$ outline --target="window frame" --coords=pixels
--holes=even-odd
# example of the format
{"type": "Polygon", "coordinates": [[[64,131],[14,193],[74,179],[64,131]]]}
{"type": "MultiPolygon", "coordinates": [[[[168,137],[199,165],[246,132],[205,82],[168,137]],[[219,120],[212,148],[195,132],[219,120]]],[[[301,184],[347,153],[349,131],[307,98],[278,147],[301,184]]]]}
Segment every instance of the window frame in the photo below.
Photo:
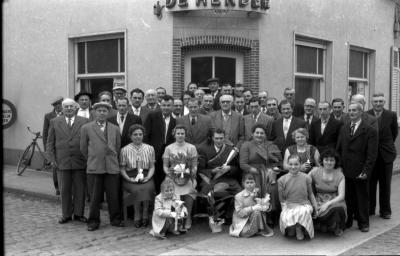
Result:
{"type": "MultiPolygon", "coordinates": [[[[124,79],[126,85],[128,84],[127,77],[127,30],[120,30],[116,31],[101,32],[71,35],[69,36],[69,40],[72,42],[73,56],[73,65],[74,73],[73,71],[74,81],[74,94],[80,90],[81,86],[81,81],[84,79],[109,78],[118,79],[124,79]],[[118,39],[118,70],[122,69],[121,68],[121,53],[120,40],[124,40],[124,72],[112,72],[96,73],[92,73],[78,74],[78,43],[95,41],[106,40],[110,39],[118,39]]],[[[85,44],[85,71],[87,71],[87,44],[85,44]]]]}

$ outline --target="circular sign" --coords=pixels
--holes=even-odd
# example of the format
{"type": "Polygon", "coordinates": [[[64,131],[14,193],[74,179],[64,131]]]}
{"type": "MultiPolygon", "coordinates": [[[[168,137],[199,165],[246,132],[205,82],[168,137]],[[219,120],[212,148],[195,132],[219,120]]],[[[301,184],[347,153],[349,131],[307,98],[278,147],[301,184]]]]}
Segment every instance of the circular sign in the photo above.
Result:
{"type": "Polygon", "coordinates": [[[3,129],[9,128],[16,120],[17,116],[17,111],[15,107],[10,101],[3,99],[2,109],[3,123],[2,121],[3,129]]]}

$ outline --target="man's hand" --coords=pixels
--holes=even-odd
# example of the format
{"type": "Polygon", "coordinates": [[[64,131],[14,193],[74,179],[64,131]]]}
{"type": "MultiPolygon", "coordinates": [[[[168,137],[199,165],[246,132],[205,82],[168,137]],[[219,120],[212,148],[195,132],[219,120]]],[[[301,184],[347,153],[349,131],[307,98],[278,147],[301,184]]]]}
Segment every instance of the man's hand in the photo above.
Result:
{"type": "Polygon", "coordinates": [[[365,180],[367,179],[367,174],[363,172],[361,173],[359,173],[361,174],[357,176],[356,179],[365,180]]]}

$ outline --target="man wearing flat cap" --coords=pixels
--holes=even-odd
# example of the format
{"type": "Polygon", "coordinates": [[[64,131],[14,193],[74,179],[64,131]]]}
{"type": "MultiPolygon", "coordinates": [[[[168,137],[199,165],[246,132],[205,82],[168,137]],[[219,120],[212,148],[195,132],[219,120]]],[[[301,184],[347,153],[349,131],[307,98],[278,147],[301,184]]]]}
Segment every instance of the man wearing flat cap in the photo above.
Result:
{"type": "Polygon", "coordinates": [[[123,82],[119,82],[115,81],[114,83],[112,93],[113,91],[113,98],[112,107],[115,109],[117,109],[117,101],[118,99],[126,97],[127,91],[123,82]]]}
{"type": "Polygon", "coordinates": [[[213,104],[213,110],[215,111],[221,109],[221,107],[219,101],[221,94],[219,91],[219,82],[220,82],[219,78],[216,78],[215,77],[208,79],[206,82],[213,98],[214,99],[213,104]]]}
{"type": "Polygon", "coordinates": [[[100,207],[105,190],[108,206],[109,217],[111,225],[119,227],[124,225],[122,221],[119,193],[120,189],[120,182],[119,157],[121,142],[119,127],[107,121],[107,117],[112,105],[105,102],[100,102],[93,105],[95,116],[95,120],[83,126],[81,130],[80,150],[87,160],[87,179],[90,198],[88,225],[88,231],[93,231],[98,229],[100,225],[100,207]]]}
{"type": "MultiPolygon", "coordinates": [[[[43,130],[42,134],[43,134],[42,140],[43,140],[44,149],[46,152],[46,147],[48,135],[49,128],[50,124],[50,120],[54,118],[62,115],[62,105],[63,97],[61,96],[57,96],[51,103],[52,107],[53,105],[53,110],[50,112],[45,114],[44,119],[43,130]]],[[[60,195],[59,187],[58,184],[56,168],[53,168],[53,181],[56,192],[56,195],[60,195]]]]}
{"type": "Polygon", "coordinates": [[[94,115],[90,108],[91,101],[93,97],[91,93],[84,91],[82,91],[75,95],[74,99],[79,105],[79,107],[77,111],[77,115],[83,117],[84,117],[92,121],[94,120],[94,115]]]}

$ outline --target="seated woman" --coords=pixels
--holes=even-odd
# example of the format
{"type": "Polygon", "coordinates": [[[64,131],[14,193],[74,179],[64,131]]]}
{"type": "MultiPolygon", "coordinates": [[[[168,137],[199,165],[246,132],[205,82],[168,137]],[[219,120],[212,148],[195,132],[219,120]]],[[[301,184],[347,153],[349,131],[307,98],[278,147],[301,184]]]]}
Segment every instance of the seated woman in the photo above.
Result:
{"type": "Polygon", "coordinates": [[[161,193],[156,196],[152,220],[152,229],[150,232],[150,234],[158,238],[166,238],[166,233],[169,232],[175,235],[179,235],[181,230],[183,230],[181,222],[185,218],[187,214],[187,210],[183,205],[183,203],[175,193],[175,186],[173,181],[167,177],[161,184],[161,193]]]}
{"type": "Polygon", "coordinates": [[[310,177],[300,171],[300,157],[296,154],[288,156],[288,165],[289,173],[278,179],[279,198],[282,206],[282,211],[280,217],[280,229],[283,235],[294,236],[296,233],[296,238],[299,240],[304,240],[304,232],[305,230],[311,240],[314,236],[314,230],[312,216],[312,211],[316,212],[316,201],[312,190],[310,177]]]}
{"type": "Polygon", "coordinates": [[[286,171],[289,168],[288,163],[288,157],[293,154],[297,154],[300,158],[301,169],[300,170],[305,173],[308,173],[314,166],[319,165],[319,153],[316,147],[307,143],[309,135],[308,130],[304,128],[300,128],[292,132],[292,138],[295,140],[296,144],[288,147],[285,151],[284,156],[283,166],[286,171]]]}
{"type": "Polygon", "coordinates": [[[242,237],[250,237],[257,234],[267,237],[273,236],[273,230],[267,225],[265,212],[269,211],[271,206],[268,198],[260,198],[259,191],[256,187],[255,178],[253,174],[249,173],[244,175],[242,181],[244,190],[235,195],[235,210],[233,216],[232,224],[229,232],[231,236],[242,237]]]}
{"type": "Polygon", "coordinates": [[[251,173],[255,176],[256,181],[256,185],[260,190],[261,196],[265,196],[266,193],[269,193],[271,197],[271,211],[270,218],[268,218],[268,224],[273,225],[275,220],[277,222],[280,206],[277,187],[275,180],[276,175],[280,174],[277,166],[281,165],[281,161],[282,159],[280,151],[276,145],[266,139],[266,128],[261,124],[257,124],[252,127],[252,135],[253,139],[244,143],[240,149],[239,155],[240,157],[240,167],[244,172],[244,174],[251,173]]]}
{"type": "Polygon", "coordinates": [[[322,153],[320,157],[320,162],[321,166],[313,168],[308,175],[311,177],[317,204],[317,217],[315,221],[316,226],[320,227],[321,231],[325,232],[328,230],[332,232],[337,236],[342,236],[347,217],[347,213],[345,199],[345,179],[340,167],[338,167],[339,161],[339,157],[334,149],[328,149],[322,153]]]}
{"type": "Polygon", "coordinates": [[[197,166],[197,161],[198,155],[195,146],[189,143],[185,142],[186,127],[181,125],[177,125],[174,130],[174,134],[176,142],[167,146],[163,155],[163,167],[165,174],[175,182],[175,193],[182,198],[187,208],[188,214],[185,225],[185,229],[190,229],[192,223],[191,216],[194,199],[196,198],[197,191],[195,190],[197,184],[196,180],[197,166]]]}
{"type": "Polygon", "coordinates": [[[132,141],[133,142],[129,144],[122,149],[120,155],[120,166],[122,178],[122,185],[123,189],[134,195],[134,225],[136,228],[149,226],[149,210],[150,202],[154,200],[155,194],[155,189],[154,182],[152,178],[155,170],[154,164],[155,160],[155,153],[153,147],[142,142],[145,131],[143,126],[136,124],[130,127],[128,133],[132,141]]]}

